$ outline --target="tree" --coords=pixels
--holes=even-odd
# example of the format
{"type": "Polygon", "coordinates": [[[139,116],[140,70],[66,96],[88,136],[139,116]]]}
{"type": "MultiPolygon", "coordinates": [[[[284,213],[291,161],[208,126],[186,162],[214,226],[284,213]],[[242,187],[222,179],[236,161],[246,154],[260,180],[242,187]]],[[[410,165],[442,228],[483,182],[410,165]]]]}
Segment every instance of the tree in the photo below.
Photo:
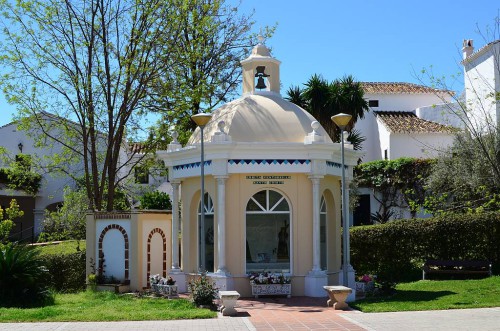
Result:
{"type": "MultiPolygon", "coordinates": [[[[463,77],[465,84],[465,92],[454,96],[455,103],[446,103],[437,110],[442,112],[449,118],[454,118],[459,122],[462,130],[457,130],[453,145],[441,154],[429,178],[428,187],[434,194],[426,199],[425,207],[433,213],[460,212],[479,212],[487,210],[498,210],[500,206],[500,136],[499,119],[500,92],[497,87],[499,83],[490,77],[500,77],[500,17],[496,16],[493,27],[480,34],[486,46],[481,49],[483,62],[490,64],[486,66],[476,66],[475,57],[470,54],[462,63],[465,69],[459,77],[463,77]]],[[[431,69],[424,69],[418,78],[423,82],[429,81],[431,86],[446,90],[451,90],[448,78],[435,76],[431,69]]],[[[472,51],[472,40],[464,40],[464,52],[472,51]]]]}
{"type": "Polygon", "coordinates": [[[379,203],[379,210],[372,214],[372,219],[377,223],[386,223],[394,214],[393,207],[404,208],[409,208],[412,218],[413,218],[424,203],[427,193],[425,184],[435,160],[429,159],[400,158],[395,160],[379,160],[367,162],[356,166],[355,171],[355,180],[358,186],[372,188],[374,193],[373,196],[379,203]]]}
{"type": "MultiPolygon", "coordinates": [[[[189,116],[202,112],[210,112],[218,106],[234,97],[241,80],[241,68],[240,61],[247,56],[251,48],[256,42],[256,35],[250,32],[254,23],[252,19],[253,13],[247,15],[238,13],[237,8],[232,5],[226,4],[224,0],[185,0],[179,7],[180,18],[179,22],[180,34],[174,41],[173,51],[170,55],[173,60],[169,73],[170,79],[163,81],[158,81],[157,94],[163,106],[160,111],[161,117],[159,124],[159,135],[166,137],[170,135],[171,126],[175,126],[181,143],[186,143],[196,126],[189,116]]],[[[271,37],[275,27],[266,27],[263,31],[264,37],[271,37]]]]}
{"type": "Polygon", "coordinates": [[[240,73],[238,62],[251,44],[249,30],[252,25],[251,16],[238,16],[235,9],[225,5],[223,0],[83,0],[79,2],[48,0],[34,2],[22,0],[14,3],[4,0],[0,4],[3,20],[5,39],[1,61],[8,71],[1,82],[9,102],[17,104],[23,129],[32,133],[41,146],[52,147],[59,144],[63,149],[53,151],[47,169],[63,172],[77,179],[82,173],[91,209],[115,209],[115,193],[136,165],[154,150],[156,146],[168,142],[161,139],[173,125],[179,126],[186,139],[193,127],[188,116],[201,110],[208,111],[230,96],[237,85],[240,73]],[[146,127],[147,114],[154,112],[162,115],[157,128],[146,127]],[[142,142],[142,153],[128,152],[125,140],[142,142]],[[74,169],[81,162],[83,169],[74,169]]]}
{"type": "MultiPolygon", "coordinates": [[[[17,104],[23,129],[33,132],[39,143],[46,146],[56,143],[64,146],[61,151],[52,155],[53,167],[75,176],[68,164],[82,162],[86,188],[91,208],[100,210],[104,208],[113,210],[115,189],[126,176],[134,164],[141,160],[122,152],[125,136],[136,133],[140,122],[148,109],[157,109],[161,106],[149,95],[153,85],[168,76],[170,44],[179,37],[179,17],[174,1],[148,0],[84,0],[75,2],[48,0],[34,2],[21,0],[16,2],[2,1],[0,5],[3,17],[5,41],[2,47],[2,63],[9,71],[3,78],[2,84],[9,102],[17,104]],[[157,60],[160,53],[163,61],[157,60]]],[[[146,149],[153,149],[152,139],[148,139],[146,149]]]]}
{"type": "Polygon", "coordinates": [[[16,200],[12,199],[9,207],[4,210],[0,207],[0,248],[2,248],[2,244],[7,243],[9,235],[14,225],[13,219],[21,217],[25,214],[22,210],[20,210],[16,200]]]}
{"type": "MultiPolygon", "coordinates": [[[[355,81],[352,76],[345,76],[330,83],[319,75],[315,73],[305,84],[304,90],[303,88],[291,86],[287,92],[287,99],[308,111],[313,117],[317,119],[333,140],[338,140],[339,131],[335,124],[331,121],[331,116],[341,113],[346,113],[353,116],[350,124],[348,130],[353,127],[354,123],[359,119],[364,117],[364,113],[369,110],[368,103],[364,98],[364,93],[361,84],[355,81]]],[[[359,142],[360,138],[359,134],[350,136],[355,139],[359,142]]],[[[357,143],[356,146],[361,146],[357,143]]]]}
{"type": "Polygon", "coordinates": [[[85,239],[86,233],[86,216],[88,209],[88,200],[86,193],[82,190],[71,190],[68,186],[64,190],[64,204],[52,212],[46,211],[43,223],[43,231],[40,235],[38,240],[39,242],[61,240],[77,240],[77,250],[79,250],[79,240],[85,239]]]}

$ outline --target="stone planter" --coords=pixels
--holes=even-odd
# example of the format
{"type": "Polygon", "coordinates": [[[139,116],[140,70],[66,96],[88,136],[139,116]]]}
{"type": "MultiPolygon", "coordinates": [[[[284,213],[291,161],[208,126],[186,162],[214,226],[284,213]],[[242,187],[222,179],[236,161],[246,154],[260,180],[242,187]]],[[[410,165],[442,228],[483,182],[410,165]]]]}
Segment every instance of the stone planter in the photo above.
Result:
{"type": "Polygon", "coordinates": [[[152,284],[151,286],[152,290],[158,294],[170,297],[177,296],[178,294],[178,290],[177,285],[168,285],[152,284]]]}
{"type": "Polygon", "coordinates": [[[356,282],[356,291],[355,293],[357,298],[364,298],[367,292],[368,293],[373,292],[375,287],[374,286],[374,282],[372,281],[370,282],[356,282]]]}
{"type": "Polygon", "coordinates": [[[252,294],[256,299],[260,295],[286,295],[289,299],[291,296],[291,284],[251,284],[252,288],[252,294]]]}

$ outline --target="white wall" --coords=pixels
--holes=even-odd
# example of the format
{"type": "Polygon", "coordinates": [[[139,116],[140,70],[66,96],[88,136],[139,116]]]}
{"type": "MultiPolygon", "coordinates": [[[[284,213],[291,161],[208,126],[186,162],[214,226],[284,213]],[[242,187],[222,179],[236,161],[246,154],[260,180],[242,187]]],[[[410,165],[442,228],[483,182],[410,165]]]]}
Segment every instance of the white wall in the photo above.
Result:
{"type": "Polygon", "coordinates": [[[439,104],[417,108],[416,113],[417,117],[422,119],[439,123],[444,125],[451,126],[458,128],[463,128],[464,124],[460,118],[463,117],[463,110],[457,102],[452,102],[454,103],[439,104]]]}
{"type": "Polygon", "coordinates": [[[437,157],[439,153],[443,151],[448,146],[452,144],[453,140],[453,136],[449,134],[441,133],[410,134],[412,135],[404,134],[395,133],[391,134],[390,147],[390,159],[396,159],[402,157],[431,158],[437,157]]]}
{"type": "Polygon", "coordinates": [[[498,55],[500,44],[493,45],[491,51],[485,52],[469,63],[465,64],[465,86],[466,104],[472,110],[472,114],[471,118],[476,129],[483,130],[488,123],[495,123],[498,119],[497,113],[500,111],[500,106],[496,104],[494,97],[495,87],[499,92],[499,87],[497,82],[495,82],[495,77],[498,76],[498,55]],[[495,52],[497,58],[495,59],[495,52]]]}
{"type": "Polygon", "coordinates": [[[444,99],[432,93],[420,94],[412,94],[409,93],[405,94],[365,94],[364,98],[368,100],[379,100],[379,107],[375,107],[371,108],[372,110],[389,111],[414,111],[416,108],[424,106],[430,106],[436,104],[440,104],[446,101],[452,101],[451,97],[448,96],[444,99]]]}
{"type": "Polygon", "coordinates": [[[355,129],[360,131],[362,136],[363,136],[367,139],[362,143],[362,151],[364,152],[364,156],[362,158],[363,162],[372,161],[370,160],[380,159],[379,153],[380,147],[380,143],[379,134],[378,130],[376,116],[371,110],[370,112],[366,113],[363,119],[358,120],[358,121],[355,125],[355,129]]]}

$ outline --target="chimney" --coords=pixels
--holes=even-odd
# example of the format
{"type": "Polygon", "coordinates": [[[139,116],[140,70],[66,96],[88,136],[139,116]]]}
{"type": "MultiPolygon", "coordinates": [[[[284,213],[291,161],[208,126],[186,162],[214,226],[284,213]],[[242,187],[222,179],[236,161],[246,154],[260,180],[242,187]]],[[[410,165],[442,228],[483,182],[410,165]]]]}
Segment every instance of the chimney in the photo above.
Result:
{"type": "Polygon", "coordinates": [[[467,59],[473,52],[474,50],[473,44],[473,40],[471,39],[464,39],[463,42],[463,49],[462,47],[463,55],[463,60],[467,59]]]}

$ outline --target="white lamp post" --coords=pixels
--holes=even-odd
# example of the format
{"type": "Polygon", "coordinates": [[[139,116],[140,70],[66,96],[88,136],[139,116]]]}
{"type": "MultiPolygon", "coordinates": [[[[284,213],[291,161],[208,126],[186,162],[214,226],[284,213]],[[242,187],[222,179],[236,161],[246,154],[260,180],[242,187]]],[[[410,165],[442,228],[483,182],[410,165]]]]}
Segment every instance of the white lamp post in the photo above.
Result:
{"type": "Polygon", "coordinates": [[[204,185],[204,134],[203,130],[207,123],[211,120],[212,114],[200,113],[195,115],[191,116],[191,118],[196,124],[200,128],[201,140],[201,197],[200,201],[201,203],[200,210],[201,208],[200,233],[200,271],[205,273],[205,213],[204,209],[205,205],[204,192],[205,194],[204,185]]]}
{"type": "Polygon", "coordinates": [[[342,194],[342,198],[341,203],[343,223],[343,263],[342,267],[343,273],[343,285],[348,287],[348,272],[351,268],[350,263],[350,256],[349,233],[348,207],[348,201],[346,201],[345,169],[344,150],[344,144],[343,133],[345,128],[348,124],[352,117],[351,115],[342,113],[340,113],[331,117],[331,120],[340,128],[341,132],[341,164],[342,188],[341,186],[342,194]]]}

